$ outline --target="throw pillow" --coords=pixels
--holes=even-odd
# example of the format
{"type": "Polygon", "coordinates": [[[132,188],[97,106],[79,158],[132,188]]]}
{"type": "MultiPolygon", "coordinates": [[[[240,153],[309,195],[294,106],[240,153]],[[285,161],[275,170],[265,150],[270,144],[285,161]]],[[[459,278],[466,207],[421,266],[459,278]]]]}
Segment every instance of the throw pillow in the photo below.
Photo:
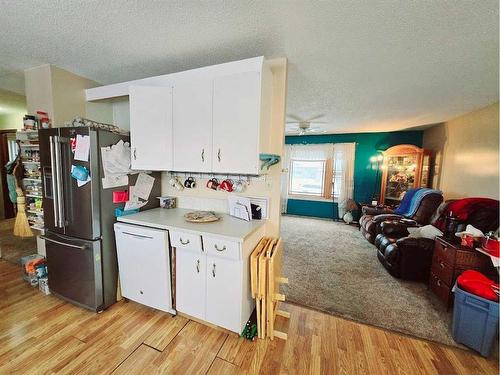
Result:
{"type": "Polygon", "coordinates": [[[416,227],[411,227],[407,228],[408,232],[410,233],[409,237],[416,238],[422,238],[435,239],[436,236],[442,236],[443,234],[441,231],[432,225],[426,225],[426,226],[415,228],[416,227]]]}

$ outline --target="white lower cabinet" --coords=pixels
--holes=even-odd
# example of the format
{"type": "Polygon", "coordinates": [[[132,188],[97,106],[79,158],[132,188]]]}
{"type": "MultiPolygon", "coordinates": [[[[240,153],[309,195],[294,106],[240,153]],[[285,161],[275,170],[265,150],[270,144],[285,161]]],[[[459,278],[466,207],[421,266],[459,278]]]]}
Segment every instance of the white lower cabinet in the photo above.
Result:
{"type": "Polygon", "coordinates": [[[206,319],[209,322],[232,331],[240,333],[241,315],[241,309],[240,304],[242,299],[241,276],[242,262],[216,257],[207,256],[206,319]]]}
{"type": "MultiPolygon", "coordinates": [[[[229,241],[215,237],[202,236],[203,250],[199,251],[177,247],[176,252],[176,310],[240,334],[251,312],[243,313],[243,305],[247,295],[250,291],[245,289],[243,282],[243,276],[249,273],[244,271],[243,261],[241,260],[241,245],[235,241],[229,241]],[[219,251],[210,251],[210,244],[219,247],[219,251]]],[[[175,232],[173,236],[187,238],[187,234],[175,232]]]]}
{"type": "Polygon", "coordinates": [[[188,250],[181,249],[177,249],[176,254],[176,309],[196,318],[205,319],[206,283],[206,258],[205,254],[188,250]]]}

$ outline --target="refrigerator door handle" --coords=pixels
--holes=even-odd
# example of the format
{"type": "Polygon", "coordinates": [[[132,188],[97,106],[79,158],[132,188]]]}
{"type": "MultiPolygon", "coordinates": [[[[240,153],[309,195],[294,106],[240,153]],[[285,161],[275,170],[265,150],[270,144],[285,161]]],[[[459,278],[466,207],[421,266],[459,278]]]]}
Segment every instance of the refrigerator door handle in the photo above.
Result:
{"type": "Polygon", "coordinates": [[[61,187],[62,180],[61,179],[62,172],[61,161],[61,154],[60,141],[59,136],[54,136],[55,152],[56,176],[57,177],[56,192],[57,198],[58,220],[58,224],[60,228],[64,227],[65,223],[64,218],[63,201],[63,197],[61,187]]]}
{"type": "Polygon", "coordinates": [[[83,245],[79,246],[80,245],[75,245],[66,243],[49,238],[45,236],[41,235],[42,236],[38,236],[42,239],[51,242],[64,246],[75,248],[83,250],[88,246],[83,245]]]}
{"type": "Polygon", "coordinates": [[[54,151],[55,146],[54,137],[49,135],[50,156],[52,179],[51,177],[52,187],[53,204],[54,218],[54,226],[59,228],[58,208],[58,204],[57,187],[58,185],[56,173],[55,158],[55,149],[54,151]]]}

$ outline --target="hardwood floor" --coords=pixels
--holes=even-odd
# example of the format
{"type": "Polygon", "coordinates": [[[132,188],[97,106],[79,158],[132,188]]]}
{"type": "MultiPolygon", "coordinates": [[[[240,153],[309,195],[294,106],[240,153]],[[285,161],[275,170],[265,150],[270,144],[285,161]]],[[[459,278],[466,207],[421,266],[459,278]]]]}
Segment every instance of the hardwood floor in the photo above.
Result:
{"type": "Polygon", "coordinates": [[[284,305],[284,309],[291,312],[291,321],[277,320],[278,328],[288,332],[288,340],[250,342],[233,335],[178,316],[174,317],[132,302],[119,302],[101,314],[95,314],[71,305],[51,296],[45,296],[22,281],[18,267],[0,260],[0,374],[153,374],[157,373],[188,374],[343,374],[498,374],[499,367],[495,360],[488,360],[468,351],[419,340],[338,318],[294,305],[284,305]]]}
{"type": "Polygon", "coordinates": [[[10,219],[0,219],[0,258],[13,263],[19,263],[21,257],[37,253],[37,248],[36,237],[21,238],[13,235],[13,231],[15,222],[15,218],[10,219]]]}

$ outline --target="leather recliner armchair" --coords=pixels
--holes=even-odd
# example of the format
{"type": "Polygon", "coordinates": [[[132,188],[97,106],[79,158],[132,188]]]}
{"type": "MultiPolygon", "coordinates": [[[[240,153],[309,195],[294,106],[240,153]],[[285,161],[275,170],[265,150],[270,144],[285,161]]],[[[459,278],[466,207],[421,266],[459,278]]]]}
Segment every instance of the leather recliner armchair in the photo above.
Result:
{"type": "Polygon", "coordinates": [[[360,230],[363,235],[369,242],[374,243],[376,237],[380,232],[380,226],[384,221],[393,220],[399,220],[404,218],[412,220],[419,225],[428,225],[434,213],[443,200],[442,194],[432,193],[424,196],[421,201],[414,215],[407,217],[401,215],[395,214],[393,210],[385,208],[384,209],[380,209],[368,207],[362,207],[363,216],[360,219],[360,230]]]}
{"type": "MultiPolygon", "coordinates": [[[[405,224],[397,221],[386,221],[380,224],[380,233],[376,236],[375,244],[378,249],[377,256],[379,260],[392,276],[408,280],[423,281],[428,282],[434,248],[434,239],[408,237],[409,233],[405,224]]],[[[457,230],[460,231],[464,230],[467,224],[471,224],[485,233],[497,229],[499,225],[499,206],[492,199],[493,203],[490,207],[476,207],[472,206],[466,220],[459,223],[457,230]]],[[[442,203],[432,218],[431,223],[436,226],[448,214],[450,204],[456,200],[451,200],[442,203]]]]}

